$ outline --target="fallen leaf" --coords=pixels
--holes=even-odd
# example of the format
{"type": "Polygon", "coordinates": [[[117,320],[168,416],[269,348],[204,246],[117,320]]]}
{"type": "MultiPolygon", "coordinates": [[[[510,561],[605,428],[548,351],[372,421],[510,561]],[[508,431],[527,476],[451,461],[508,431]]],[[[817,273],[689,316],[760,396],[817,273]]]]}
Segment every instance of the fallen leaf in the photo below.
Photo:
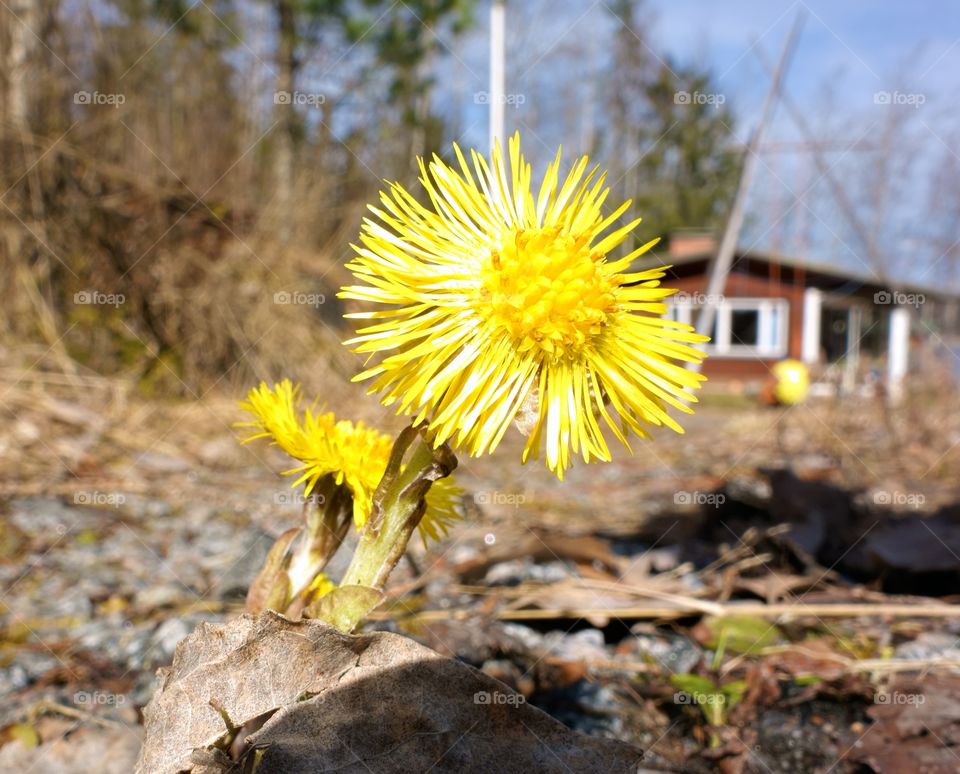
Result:
{"type": "Polygon", "coordinates": [[[761,649],[782,642],[783,638],[779,629],[764,618],[749,616],[725,616],[721,617],[707,616],[691,631],[700,644],[714,650],[721,648],[728,652],[741,654],[748,653],[756,655],[761,649]]]}
{"type": "Polygon", "coordinates": [[[238,764],[221,756],[226,728],[222,714],[209,703],[214,700],[236,729],[266,714],[264,726],[245,738],[244,768],[252,755],[260,756],[257,774],[329,770],[359,772],[371,770],[457,772],[539,771],[548,772],[641,772],[642,751],[622,742],[579,735],[532,706],[503,684],[462,663],[445,658],[407,638],[384,631],[351,637],[320,621],[292,621],[269,611],[256,618],[245,616],[225,625],[202,625],[178,646],[172,667],[160,670],[158,691],[144,712],[146,739],[136,770],[142,774],[221,773],[238,764]]]}

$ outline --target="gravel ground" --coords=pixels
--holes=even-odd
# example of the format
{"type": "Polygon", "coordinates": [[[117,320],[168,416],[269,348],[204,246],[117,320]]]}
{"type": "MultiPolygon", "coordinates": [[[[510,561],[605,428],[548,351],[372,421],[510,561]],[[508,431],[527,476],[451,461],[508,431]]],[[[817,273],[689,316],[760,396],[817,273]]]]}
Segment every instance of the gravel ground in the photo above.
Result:
{"type": "MultiPolygon", "coordinates": [[[[73,755],[86,743],[77,728],[93,725],[115,735],[117,766],[137,753],[141,709],[151,697],[155,669],[170,662],[176,645],[202,621],[222,621],[242,612],[244,594],[276,535],[299,520],[300,505],[275,472],[286,467],[282,456],[267,448],[239,450],[229,426],[233,404],[224,402],[200,412],[207,422],[189,423],[154,448],[132,451],[108,446],[88,446],[70,472],[37,480],[34,466],[5,486],[0,501],[0,716],[0,768],[20,765],[30,743],[6,744],[27,724],[37,731],[48,759],[35,770],[74,771],[51,742],[73,739],[73,755]]],[[[890,460],[883,427],[828,405],[790,413],[716,404],[697,414],[683,438],[661,431],[655,444],[639,443],[634,457],[619,456],[616,464],[576,467],[563,484],[537,466],[507,463],[517,454],[518,441],[510,441],[492,458],[464,461],[457,475],[468,495],[466,519],[439,549],[412,548],[414,562],[421,570],[469,563],[494,544],[509,542],[517,530],[548,529],[575,536],[597,534],[621,539],[616,550],[651,563],[653,570],[675,568],[685,528],[682,516],[703,513],[702,497],[727,481],[744,501],[769,495],[758,468],[788,464],[805,475],[865,491],[923,492],[926,510],[957,497],[938,449],[906,466],[890,460]],[[669,513],[674,527],[660,529],[661,546],[652,523],[669,513]],[[937,471],[918,484],[933,459],[937,471]]],[[[576,729],[666,749],[674,758],[706,746],[695,708],[654,709],[650,695],[638,695],[631,666],[568,681],[535,672],[544,652],[559,663],[647,662],[671,672],[689,672],[713,655],[686,630],[640,623],[616,627],[561,621],[541,625],[528,622],[494,624],[479,638],[475,622],[402,629],[436,648],[467,659],[516,687],[534,691],[533,701],[576,729]]],[[[808,704],[784,717],[768,712],[752,729],[754,749],[741,770],[824,771],[867,720],[864,698],[843,706],[808,704]]],[[[476,583],[496,588],[558,583],[585,571],[565,558],[512,557],[489,567],[476,583]]],[[[904,658],[958,658],[957,633],[949,623],[890,644],[904,658]]],[[[449,589],[458,579],[441,575],[409,603],[435,610],[470,603],[471,596],[449,589]]],[[[720,765],[703,758],[689,769],[709,771],[720,765]]],[[[397,574],[396,583],[412,581],[413,573],[406,565],[397,574]]],[[[65,432],[58,448],[67,448],[72,437],[65,432]]]]}

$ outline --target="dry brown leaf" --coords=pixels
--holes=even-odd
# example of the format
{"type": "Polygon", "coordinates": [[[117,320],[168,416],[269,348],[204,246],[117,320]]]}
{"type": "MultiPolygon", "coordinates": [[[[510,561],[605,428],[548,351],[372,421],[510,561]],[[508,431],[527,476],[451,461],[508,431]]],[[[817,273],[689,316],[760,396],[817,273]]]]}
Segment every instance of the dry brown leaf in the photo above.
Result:
{"type": "Polygon", "coordinates": [[[460,662],[446,658],[406,638],[385,632],[348,637],[323,622],[305,620],[294,622],[268,611],[256,619],[246,616],[224,625],[203,625],[178,647],[172,668],[160,671],[160,688],[145,711],[146,741],[136,770],[144,774],[166,774],[226,771],[230,762],[214,745],[226,750],[224,718],[209,702],[215,699],[236,729],[255,717],[269,716],[261,728],[246,738],[247,757],[260,750],[258,773],[373,770],[457,772],[541,771],[548,772],[639,772],[643,752],[623,743],[579,735],[530,705],[500,682],[460,662]]]}

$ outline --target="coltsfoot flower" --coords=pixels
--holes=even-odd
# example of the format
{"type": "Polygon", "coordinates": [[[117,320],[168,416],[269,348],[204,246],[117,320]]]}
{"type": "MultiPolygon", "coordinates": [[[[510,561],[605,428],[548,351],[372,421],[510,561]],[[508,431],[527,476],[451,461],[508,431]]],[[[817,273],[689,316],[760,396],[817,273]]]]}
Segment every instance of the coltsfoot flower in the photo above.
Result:
{"type": "Polygon", "coordinates": [[[497,145],[489,162],[472,150],[472,169],[456,145],[457,169],[435,157],[427,164],[420,159],[421,180],[431,203],[426,207],[399,184],[392,184],[364,221],[355,257],[347,266],[362,284],[345,287],[339,296],[380,307],[347,316],[370,321],[348,345],[375,358],[375,364],[355,378],[373,380],[369,392],[380,392],[383,403],[429,424],[436,445],[447,441],[475,456],[493,450],[521,411],[532,415],[523,460],[546,447],[546,465],[561,478],[577,453],[586,461],[611,459],[603,426],[629,448],[627,432],[646,437],[648,427],[665,425],[682,433],[667,407],[686,412],[702,377],[680,363],[699,361],[703,354],[691,345],[706,341],[689,326],[665,319],[664,299],[675,291],[659,287],[664,268],[630,272],[631,263],[657,242],[651,241],[615,260],[609,255],[626,241],[641,220],[615,225],[632,202],[626,202],[605,215],[601,208],[608,194],[602,175],[582,156],[561,182],[559,152],[548,168],[535,199],[531,189],[531,166],[523,160],[518,133],[509,141],[509,165],[497,145]]]}
{"type": "MultiPolygon", "coordinates": [[[[301,411],[301,388],[286,379],[270,388],[264,383],[252,390],[241,406],[254,417],[254,421],[237,425],[254,431],[243,443],[260,438],[269,438],[286,453],[302,464],[282,473],[286,475],[298,475],[292,486],[304,485],[304,494],[309,495],[323,477],[332,476],[338,486],[347,486],[353,498],[353,518],[357,529],[362,529],[371,514],[374,494],[386,468],[393,443],[391,437],[362,423],[336,419],[333,413],[317,414],[308,409],[301,411]]],[[[422,538],[440,539],[458,516],[459,489],[447,478],[435,483],[427,496],[427,509],[419,526],[422,538]]]]}

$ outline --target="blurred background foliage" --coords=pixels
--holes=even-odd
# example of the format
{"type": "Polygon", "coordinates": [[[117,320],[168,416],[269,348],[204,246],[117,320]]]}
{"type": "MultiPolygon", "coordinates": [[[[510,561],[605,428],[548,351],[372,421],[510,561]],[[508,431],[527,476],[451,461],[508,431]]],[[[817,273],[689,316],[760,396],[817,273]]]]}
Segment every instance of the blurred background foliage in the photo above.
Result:
{"type": "MultiPolygon", "coordinates": [[[[343,266],[365,208],[386,180],[416,181],[416,155],[446,156],[465,130],[448,100],[458,42],[485,22],[486,5],[469,0],[255,0],[120,0],[85,6],[54,0],[14,0],[0,21],[3,80],[0,84],[0,192],[0,341],[10,346],[28,343],[101,373],[131,375],[150,393],[196,393],[218,382],[243,383],[284,373],[349,373],[354,364],[337,343],[345,334],[335,293],[345,278],[343,266]],[[124,303],[76,304],[76,293],[116,294],[124,303]],[[325,303],[277,304],[277,293],[311,294],[325,303]]],[[[710,73],[659,57],[652,41],[638,42],[643,3],[619,0],[608,9],[618,19],[606,70],[583,75],[596,87],[588,107],[578,94],[555,93],[526,118],[525,144],[544,154],[536,129],[579,105],[592,115],[580,147],[566,149],[568,156],[589,151],[608,167],[615,198],[634,198],[647,223],[642,238],[667,234],[679,226],[711,227],[721,223],[736,180],[739,153],[731,110],[710,105],[677,106],[677,77],[688,91],[711,92],[710,73]]]]}

